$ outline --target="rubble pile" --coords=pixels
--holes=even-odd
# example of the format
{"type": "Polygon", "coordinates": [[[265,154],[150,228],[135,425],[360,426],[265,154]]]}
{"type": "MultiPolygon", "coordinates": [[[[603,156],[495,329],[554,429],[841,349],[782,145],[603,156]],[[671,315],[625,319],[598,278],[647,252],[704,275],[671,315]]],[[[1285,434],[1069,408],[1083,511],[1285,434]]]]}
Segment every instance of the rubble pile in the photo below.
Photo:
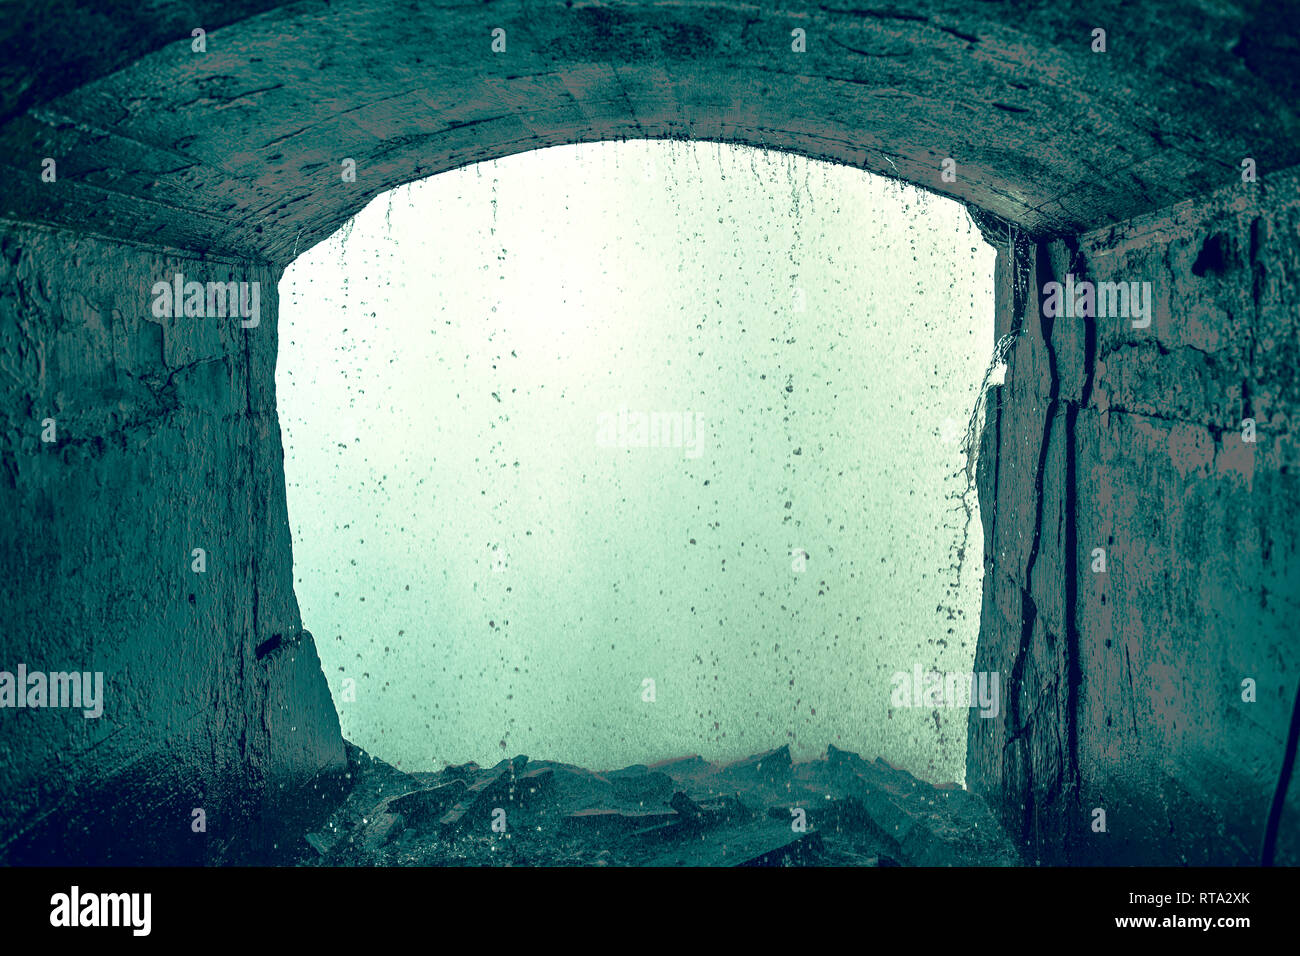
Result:
{"type": "Polygon", "coordinates": [[[495,865],[518,866],[888,866],[1017,865],[1017,852],[981,799],[954,784],[935,787],[880,759],[870,761],[831,746],[823,759],[794,764],[787,746],[720,767],[695,756],[601,773],[519,755],[487,769],[471,763],[433,772],[405,773],[348,744],[351,794],[320,830],[304,836],[298,863],[311,866],[495,865]]]}

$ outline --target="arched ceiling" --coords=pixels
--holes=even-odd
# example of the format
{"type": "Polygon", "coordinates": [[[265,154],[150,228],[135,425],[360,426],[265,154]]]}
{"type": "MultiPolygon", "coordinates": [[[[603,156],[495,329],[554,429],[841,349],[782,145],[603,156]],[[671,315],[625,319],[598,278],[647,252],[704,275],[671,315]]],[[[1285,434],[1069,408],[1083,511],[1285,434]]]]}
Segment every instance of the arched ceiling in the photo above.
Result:
{"type": "Polygon", "coordinates": [[[165,246],[283,263],[331,233],[379,191],[453,167],[549,145],[620,138],[697,138],[779,148],[899,177],[959,199],[1039,235],[1076,234],[1239,181],[1241,158],[1254,157],[1261,175],[1300,163],[1298,5],[1149,2],[921,2],[867,7],[862,0],[774,5],[719,2],[398,2],[391,0],[172,3],[148,0],[104,14],[105,4],[59,3],[12,16],[0,30],[0,134],[7,177],[4,217],[165,246]],[[40,181],[42,158],[57,160],[57,183],[40,181]],[[205,28],[207,52],[192,52],[190,31],[205,28]],[[1093,29],[1107,30],[1107,52],[1091,51],[1093,29]],[[794,28],[806,30],[807,53],[791,51],[794,28]],[[344,158],[357,160],[355,184],[339,176],[344,158]],[[941,181],[943,158],[956,160],[956,182],[941,181]],[[506,30],[506,52],[492,52],[492,29],[506,30]]]}

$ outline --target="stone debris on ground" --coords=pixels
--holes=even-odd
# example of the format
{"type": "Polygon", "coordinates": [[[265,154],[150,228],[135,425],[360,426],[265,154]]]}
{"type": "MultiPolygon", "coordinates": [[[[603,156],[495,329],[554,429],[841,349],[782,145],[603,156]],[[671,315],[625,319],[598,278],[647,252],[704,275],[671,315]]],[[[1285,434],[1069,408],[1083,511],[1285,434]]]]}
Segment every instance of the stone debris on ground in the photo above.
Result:
{"type": "Polygon", "coordinates": [[[831,746],[823,758],[795,764],[787,746],[721,766],[695,756],[601,773],[521,755],[486,768],[470,763],[434,772],[404,773],[348,743],[351,792],[321,829],[304,836],[298,861],[302,865],[404,866],[487,865],[528,866],[976,866],[1020,864],[1018,853],[982,799],[955,784],[934,786],[879,758],[873,761],[831,746]]]}

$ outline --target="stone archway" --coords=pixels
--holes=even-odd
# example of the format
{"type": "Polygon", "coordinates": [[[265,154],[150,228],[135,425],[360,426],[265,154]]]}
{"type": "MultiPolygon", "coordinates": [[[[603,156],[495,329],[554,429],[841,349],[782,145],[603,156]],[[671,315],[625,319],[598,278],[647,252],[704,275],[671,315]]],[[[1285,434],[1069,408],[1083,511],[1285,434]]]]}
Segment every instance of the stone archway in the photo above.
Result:
{"type": "Polygon", "coordinates": [[[1015,336],[980,475],[989,562],[978,666],[1010,675],[1005,720],[971,725],[969,782],[992,797],[1035,860],[1239,862],[1252,859],[1281,761],[1297,671],[1289,614],[1295,602],[1295,419],[1297,162],[1295,23],[1278,22],[1249,2],[1194,15],[1168,2],[1129,15],[1098,2],[1058,12],[1030,5],[917,4],[907,11],[793,3],[779,11],[731,3],[484,5],[448,9],[380,0],[334,3],[168,4],[146,15],[105,16],[74,1],[6,24],[0,110],[9,174],[0,257],[6,427],[0,556],[8,586],[2,663],[103,669],[110,701],[102,723],[61,714],[6,727],[0,746],[0,857],[23,861],[54,845],[59,859],[230,859],[255,837],[241,824],[267,805],[310,803],[343,768],[342,742],[310,637],[302,632],[294,597],[274,393],[276,281],[283,266],[386,188],[466,163],[550,144],[623,137],[686,137],[771,146],[903,178],[967,202],[1000,254],[998,334],[1015,336]],[[1040,317],[1039,289],[1068,275],[1095,281],[1151,281],[1155,305],[1151,327],[1040,317]],[[151,287],[178,273],[198,282],[259,282],[260,324],[152,314],[151,287]],[[1087,813],[1096,806],[1144,824],[1108,844],[1091,838],[1087,813]],[[1226,819],[1226,838],[1211,848],[1195,837],[1199,819],[1226,819]],[[188,825],[193,808],[227,823],[201,834],[188,825]],[[1098,547],[1109,556],[1105,578],[1089,566],[1098,547]],[[1259,687],[1253,704],[1241,699],[1244,679],[1259,687]]]}

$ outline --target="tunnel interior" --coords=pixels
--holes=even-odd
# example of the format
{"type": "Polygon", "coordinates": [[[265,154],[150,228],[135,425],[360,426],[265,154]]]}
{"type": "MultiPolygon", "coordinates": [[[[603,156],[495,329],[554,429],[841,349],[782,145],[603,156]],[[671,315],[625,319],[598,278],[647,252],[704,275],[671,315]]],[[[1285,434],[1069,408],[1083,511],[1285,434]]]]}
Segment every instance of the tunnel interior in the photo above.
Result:
{"type": "MultiPolygon", "coordinates": [[[[5,404],[0,555],[6,582],[0,680],[0,861],[29,862],[468,861],[471,851],[430,856],[398,832],[482,833],[476,852],[493,853],[497,809],[552,812],[556,793],[577,802],[575,828],[748,826],[747,860],[837,862],[1238,865],[1300,856],[1287,738],[1297,699],[1297,287],[1300,211],[1296,11],[1237,1],[1203,9],[1156,1],[1139,16],[1111,4],[913,4],[905,11],[793,3],[771,10],[720,3],[501,3],[440,8],[367,0],[328,4],[163,2],[145,14],[70,0],[59,15],[25,10],[1,28],[0,129],[7,172],[0,255],[5,404]],[[517,754],[490,768],[454,765],[422,778],[395,769],[345,741],[319,654],[298,607],[276,391],[281,275],[384,191],[467,165],[549,147],[621,139],[711,141],[788,152],[895,178],[961,202],[995,254],[993,336],[1005,365],[975,446],[984,580],[973,670],[1001,676],[1004,702],[996,719],[969,718],[964,788],[938,789],[880,760],[835,748],[804,764],[782,750],[723,768],[690,759],[593,778],[517,754]],[[102,677],[102,712],[51,704],[56,673],[102,677]],[[798,802],[835,792],[838,815],[791,830],[798,802]],[[1000,839],[945,845],[934,834],[978,830],[989,813],[1000,839]],[[774,789],[797,798],[756,818],[739,811],[774,789]],[[829,834],[875,826],[876,844],[843,848],[829,834]],[[942,803],[946,828],[915,803],[942,803]],[[775,845],[769,820],[793,835],[775,845]]],[[[688,859],[640,844],[614,862],[737,862],[688,859]]],[[[577,839],[547,861],[594,862],[577,839]]]]}

